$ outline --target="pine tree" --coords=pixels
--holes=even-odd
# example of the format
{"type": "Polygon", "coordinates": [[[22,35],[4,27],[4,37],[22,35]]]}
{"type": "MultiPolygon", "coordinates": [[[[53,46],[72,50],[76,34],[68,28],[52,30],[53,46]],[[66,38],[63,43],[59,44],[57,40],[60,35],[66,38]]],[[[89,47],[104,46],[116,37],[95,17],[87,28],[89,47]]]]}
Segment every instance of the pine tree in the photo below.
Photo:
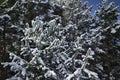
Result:
{"type": "Polygon", "coordinates": [[[25,28],[24,33],[25,37],[22,38],[23,45],[21,45],[21,51],[20,56],[13,53],[10,53],[10,59],[12,60],[11,62],[1,63],[4,64],[4,67],[8,66],[12,66],[9,68],[16,73],[11,79],[49,79],[61,80],[65,79],[69,80],[72,78],[76,79],[93,78],[98,78],[97,74],[96,73],[91,71],[86,68],[87,64],[89,64],[88,59],[93,59],[94,52],[90,49],[89,48],[86,54],[87,55],[80,53],[81,49],[80,47],[79,41],[74,41],[70,42],[66,40],[68,38],[63,34],[65,30],[69,30],[70,27],[75,27],[74,25],[70,25],[62,28],[60,27],[60,23],[58,24],[55,22],[59,19],[62,19],[59,17],[47,22],[44,23],[44,22],[40,20],[32,20],[32,26],[34,26],[30,28],[28,24],[26,24],[27,27],[25,28]],[[82,61],[82,58],[77,58],[78,55],[84,58],[83,59],[82,61]],[[87,76],[84,74],[88,74],[87,76]],[[79,72],[80,71],[82,72],[79,72]]]}
{"type": "MultiPolygon", "coordinates": [[[[99,6],[97,11],[95,12],[94,17],[90,14],[92,7],[88,7],[88,2],[84,2],[83,5],[81,0],[38,0],[21,0],[13,2],[6,1],[4,2],[11,3],[15,6],[8,8],[9,5],[2,3],[3,10],[1,7],[0,9],[4,12],[0,15],[3,15],[6,13],[8,14],[7,17],[10,20],[4,20],[4,17],[6,18],[6,15],[3,17],[0,16],[1,22],[7,23],[11,24],[6,26],[13,30],[9,30],[12,31],[16,31],[20,34],[16,35],[18,39],[11,41],[13,46],[15,47],[14,50],[10,48],[8,42],[5,42],[7,46],[5,50],[9,53],[9,57],[10,61],[0,63],[4,66],[4,69],[8,69],[15,73],[8,76],[8,80],[18,79],[16,80],[101,80],[106,79],[108,80],[119,79],[118,74],[119,76],[119,65],[120,67],[119,60],[119,46],[120,24],[118,18],[118,9],[113,2],[108,4],[107,0],[103,0],[103,3],[99,6]],[[18,51],[15,49],[19,47],[18,51]],[[19,44],[15,44],[18,42],[19,44]]],[[[8,31],[7,35],[11,35],[8,29],[3,29],[3,23],[0,28],[1,33],[7,30],[8,31]]],[[[4,54],[2,54],[3,59],[4,58],[4,54]]],[[[2,39],[5,39],[2,37],[1,35],[2,39]]]]}
{"type": "Polygon", "coordinates": [[[103,3],[99,6],[97,11],[96,12],[96,17],[97,17],[96,21],[95,25],[96,23],[96,27],[102,28],[100,29],[101,35],[101,36],[105,36],[104,37],[101,41],[102,45],[101,43],[101,46],[105,53],[101,55],[102,61],[100,61],[104,63],[100,64],[103,66],[103,71],[104,71],[106,72],[101,74],[103,75],[104,74],[108,76],[106,77],[104,78],[110,80],[113,79],[119,79],[116,75],[118,75],[116,72],[120,69],[118,68],[118,70],[117,70],[113,68],[117,67],[120,65],[119,62],[116,62],[120,60],[118,59],[119,53],[119,37],[120,39],[119,34],[120,36],[119,32],[120,30],[119,26],[120,26],[118,18],[119,14],[118,16],[118,7],[116,7],[114,2],[108,3],[108,1],[107,0],[103,0],[103,3]],[[118,66],[114,65],[117,64],[118,66]],[[115,75],[113,74],[117,74],[115,75]]]}
{"type": "MultiPolygon", "coordinates": [[[[49,21],[49,20],[54,18],[55,16],[56,10],[55,12],[56,7],[55,7],[50,4],[49,4],[47,0],[46,1],[42,1],[36,0],[37,1],[31,0],[32,1],[27,0],[23,1],[25,0],[7,0],[3,1],[0,1],[0,46],[1,44],[0,49],[1,49],[0,52],[1,53],[0,56],[0,62],[4,62],[9,61],[9,52],[13,51],[12,52],[19,55],[21,46],[19,45],[21,45],[21,41],[20,41],[23,36],[24,36],[22,30],[23,29],[25,28],[25,24],[28,23],[29,23],[29,24],[31,28],[31,20],[32,20],[37,16],[39,16],[39,20],[40,19],[44,21],[49,21]],[[55,11],[53,14],[53,10],[55,11]]],[[[3,68],[2,69],[2,65],[0,65],[0,79],[5,79],[5,77],[9,77],[14,73],[12,72],[8,71],[9,67],[5,68],[8,70],[6,71],[5,72],[3,68]],[[3,71],[4,72],[6,73],[4,75],[3,71]]]]}
{"type": "Polygon", "coordinates": [[[81,40],[79,37],[80,34],[74,32],[79,28],[72,21],[69,23],[64,27],[62,26],[61,21],[61,17],[56,17],[55,19],[48,21],[46,19],[45,23],[44,20],[38,17],[36,17],[36,19],[31,21],[31,27],[28,22],[27,24],[26,22],[26,28],[22,31],[24,32],[24,36],[21,40],[22,43],[21,48],[21,53],[17,55],[14,53],[10,53],[10,59],[13,61],[9,62],[3,63],[6,68],[6,66],[10,66],[11,71],[15,71],[15,75],[10,79],[50,79],[61,80],[65,79],[70,80],[71,78],[78,79],[82,79],[87,78],[85,79],[94,78],[98,78],[97,74],[96,73],[91,71],[86,68],[87,64],[89,64],[88,59],[93,59],[92,56],[94,52],[90,49],[89,48],[85,56],[85,53],[87,49],[84,50],[84,54],[81,53],[83,49],[81,43],[79,43],[79,40],[81,40]],[[77,57],[78,55],[82,57],[77,57]],[[72,77],[70,76],[71,74],[72,76],[72,77]],[[82,59],[83,56],[83,61],[82,59]]]}

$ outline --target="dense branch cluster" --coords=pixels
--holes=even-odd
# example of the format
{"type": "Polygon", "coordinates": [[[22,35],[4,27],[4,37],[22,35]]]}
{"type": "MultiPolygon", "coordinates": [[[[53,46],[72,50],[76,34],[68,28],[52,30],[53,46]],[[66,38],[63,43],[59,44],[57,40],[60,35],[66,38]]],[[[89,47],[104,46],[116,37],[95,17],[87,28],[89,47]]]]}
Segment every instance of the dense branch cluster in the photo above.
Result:
{"type": "Polygon", "coordinates": [[[118,17],[118,9],[113,2],[109,3],[105,0],[103,0],[103,4],[99,5],[98,10],[96,10],[94,15],[90,14],[92,7],[88,7],[88,2],[84,2],[83,4],[81,0],[68,0],[70,1],[64,0],[20,0],[16,1],[11,7],[9,0],[6,0],[0,4],[0,8],[3,13],[0,13],[0,23],[1,21],[0,27],[1,39],[0,43],[5,42],[1,47],[1,64],[5,69],[7,68],[8,73],[13,73],[7,76],[7,80],[109,80],[120,79],[117,75],[119,75],[120,65],[119,61],[120,51],[119,49],[120,45],[120,22],[117,17],[118,17]],[[4,60],[4,53],[9,54],[9,58],[8,56],[4,60]],[[7,42],[11,41],[11,43],[7,42]],[[8,61],[7,59],[11,59],[8,61]]]}

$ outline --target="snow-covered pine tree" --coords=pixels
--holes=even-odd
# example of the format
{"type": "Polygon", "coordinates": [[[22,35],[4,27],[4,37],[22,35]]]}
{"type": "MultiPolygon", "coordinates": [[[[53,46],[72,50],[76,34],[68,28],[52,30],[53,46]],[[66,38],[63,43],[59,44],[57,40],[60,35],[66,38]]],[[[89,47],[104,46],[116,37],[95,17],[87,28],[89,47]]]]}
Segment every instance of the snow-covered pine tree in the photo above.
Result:
{"type": "MultiPolygon", "coordinates": [[[[26,27],[24,31],[24,36],[21,40],[21,41],[23,44],[21,46],[21,51],[20,55],[16,55],[15,53],[10,53],[10,59],[13,61],[4,63],[3,62],[4,66],[10,66],[10,69],[15,72],[15,75],[8,79],[45,79],[49,80],[53,79],[58,80],[62,80],[66,79],[69,80],[73,78],[74,79],[91,79],[98,78],[97,74],[96,73],[89,70],[88,70],[86,66],[88,66],[89,62],[88,63],[89,58],[93,60],[92,56],[94,52],[90,49],[87,51],[87,47],[84,51],[83,46],[80,42],[80,40],[83,40],[79,38],[83,38],[81,34],[79,34],[78,27],[78,26],[71,21],[70,21],[64,28],[60,22],[61,21],[61,17],[57,17],[54,19],[47,22],[46,20],[45,23],[42,19],[41,21],[38,17],[34,20],[32,20],[32,27],[30,27],[28,23],[26,23],[26,27]],[[86,55],[81,53],[83,52],[81,51],[87,52],[86,55]]],[[[87,26],[83,25],[86,27],[89,27],[87,26]]]]}
{"type": "Polygon", "coordinates": [[[62,20],[62,25],[65,26],[70,22],[68,21],[71,21],[76,24],[79,28],[80,29],[85,27],[83,26],[87,26],[92,23],[93,19],[93,18],[90,13],[92,8],[92,6],[88,7],[88,2],[87,1],[83,2],[81,1],[83,0],[62,0],[58,1],[60,0],[54,0],[56,1],[60,3],[61,3],[61,7],[62,7],[64,11],[63,10],[63,14],[62,17],[63,15],[62,20]]]}
{"type": "Polygon", "coordinates": [[[86,66],[90,63],[88,61],[90,57],[90,59],[93,59],[94,52],[90,49],[89,48],[86,54],[87,55],[85,55],[79,52],[81,51],[80,45],[78,40],[70,42],[66,40],[67,37],[63,34],[65,30],[69,30],[70,27],[75,27],[75,25],[69,24],[70,25],[65,27],[67,28],[61,28],[60,23],[57,24],[57,20],[62,19],[59,17],[48,22],[44,22],[41,20],[32,20],[32,25],[31,29],[27,23],[26,26],[27,26],[23,32],[24,32],[25,37],[22,38],[23,45],[21,45],[21,51],[20,56],[19,56],[14,53],[10,53],[10,59],[13,61],[9,62],[3,63],[6,68],[6,66],[10,66],[10,69],[15,72],[15,75],[12,77],[8,79],[22,79],[20,80],[27,79],[33,79],[40,80],[38,79],[57,80],[71,80],[71,78],[76,79],[74,80],[95,78],[97,79],[98,77],[96,73],[89,70],[88,70],[86,66]],[[78,55],[82,57],[80,58],[77,57],[78,55]]]}
{"type": "MultiPolygon", "coordinates": [[[[60,12],[59,14],[61,14],[61,12],[59,10],[61,9],[57,9],[58,11],[56,11],[55,12],[56,7],[54,7],[48,3],[48,0],[11,0],[13,1],[9,0],[1,0],[0,3],[0,62],[5,62],[9,60],[9,56],[8,55],[9,51],[13,51],[11,52],[18,54],[20,53],[20,46],[21,44],[20,39],[23,37],[22,28],[24,29],[25,28],[25,24],[28,23],[29,23],[29,24],[31,28],[31,20],[35,18],[37,16],[39,16],[40,19],[44,21],[48,21],[54,18],[54,16],[55,13],[59,11],[59,12],[60,12]],[[54,11],[54,15],[53,12],[52,11],[54,11]]],[[[0,63],[0,79],[4,80],[6,77],[10,77],[13,73],[9,71],[9,69],[8,67],[4,69],[2,65],[0,63]]]]}
{"type": "MultiPolygon", "coordinates": [[[[32,0],[25,2],[27,1],[22,0],[24,4],[29,3],[34,3],[32,4],[28,4],[28,8],[34,5],[34,9],[31,10],[38,11],[36,10],[40,9],[40,12],[37,13],[28,20],[31,14],[27,13],[28,12],[22,13],[27,15],[29,16],[23,16],[28,17],[25,21],[26,26],[25,24],[23,31],[24,36],[21,40],[21,52],[16,54],[15,52],[10,52],[10,56],[11,62],[7,62],[3,63],[4,67],[9,66],[11,71],[13,71],[15,74],[7,80],[19,79],[17,80],[87,80],[85,79],[94,80],[99,80],[98,74],[93,71],[97,71],[99,73],[100,79],[118,79],[113,74],[118,70],[112,69],[109,74],[106,70],[104,63],[109,62],[108,60],[111,60],[111,57],[109,57],[108,52],[109,52],[113,49],[115,50],[118,55],[119,53],[119,42],[114,42],[115,44],[112,43],[113,40],[119,40],[119,35],[118,30],[119,32],[120,25],[117,19],[117,7],[116,9],[112,2],[108,5],[106,0],[103,1],[103,5],[101,5],[96,13],[95,18],[91,17],[90,11],[92,7],[88,7],[86,1],[83,5],[81,1],[82,0],[70,0],[73,2],[62,2],[58,0],[53,0],[55,1],[49,0],[32,0]],[[95,56],[95,61],[94,58],[93,58],[95,53],[99,53],[103,53],[108,56],[106,59],[102,56],[98,55],[99,56],[95,56]],[[102,72],[103,70],[107,72],[108,77],[104,77],[104,72],[102,72]],[[91,64],[91,60],[95,62],[96,61],[98,63],[92,63],[92,65],[91,64]],[[106,44],[107,39],[109,44],[106,44]],[[34,20],[33,17],[37,17],[34,20]],[[114,76],[114,77],[111,77],[110,75],[114,76]],[[45,7],[45,11],[44,13],[44,9],[45,7]],[[64,10],[63,12],[62,14],[62,10],[64,10]],[[99,61],[102,60],[103,58],[103,61],[99,61]],[[93,67],[94,64],[95,67],[93,67]],[[40,6],[37,5],[42,5],[40,6]]],[[[116,58],[116,54],[115,57],[113,58],[116,58]]],[[[118,57],[117,60],[119,60],[118,57]]],[[[25,10],[26,12],[26,7],[25,10]]]]}
{"type": "Polygon", "coordinates": [[[102,50],[104,50],[104,54],[98,55],[101,56],[102,60],[101,58],[102,61],[100,62],[100,66],[103,66],[103,69],[101,71],[99,70],[100,73],[98,74],[101,74],[102,78],[100,79],[109,79],[111,80],[116,79],[120,79],[117,77],[118,73],[117,73],[120,69],[120,68],[118,68],[120,65],[118,56],[119,58],[120,54],[120,49],[119,51],[120,44],[119,46],[120,42],[120,24],[118,18],[119,14],[118,16],[118,7],[116,7],[114,2],[108,3],[108,0],[103,0],[102,4],[98,6],[98,10],[96,12],[96,20],[95,24],[96,28],[100,28],[99,31],[100,34],[101,32],[101,36],[105,37],[100,41],[101,43],[100,45],[99,43],[99,48],[101,45],[102,50]],[[113,64],[117,64],[117,66],[116,66],[113,64]],[[102,71],[105,71],[105,74],[104,72],[102,73],[102,71]],[[107,75],[106,77],[104,76],[107,75]]]}

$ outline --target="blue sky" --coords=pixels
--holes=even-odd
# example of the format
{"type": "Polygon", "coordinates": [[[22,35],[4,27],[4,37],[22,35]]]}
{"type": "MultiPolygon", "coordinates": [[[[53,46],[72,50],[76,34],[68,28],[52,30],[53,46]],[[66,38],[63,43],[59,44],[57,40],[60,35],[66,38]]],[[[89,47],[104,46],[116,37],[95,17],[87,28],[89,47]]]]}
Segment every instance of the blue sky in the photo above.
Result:
{"type": "MultiPolygon", "coordinates": [[[[82,0],[84,1],[88,1],[89,3],[88,2],[89,7],[91,4],[93,6],[92,13],[93,15],[93,12],[97,9],[97,5],[103,2],[101,1],[103,0],[82,0]]],[[[120,9],[120,0],[108,0],[108,2],[115,2],[115,5],[118,6],[119,6],[119,11],[120,9]]],[[[120,20],[120,15],[119,18],[120,20]]]]}

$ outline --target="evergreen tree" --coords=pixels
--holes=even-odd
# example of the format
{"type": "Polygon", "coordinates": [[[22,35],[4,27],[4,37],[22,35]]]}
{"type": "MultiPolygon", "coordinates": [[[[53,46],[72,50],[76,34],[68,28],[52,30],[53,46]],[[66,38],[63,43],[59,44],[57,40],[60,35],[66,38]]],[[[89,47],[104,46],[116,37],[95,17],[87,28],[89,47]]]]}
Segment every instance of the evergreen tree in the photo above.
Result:
{"type": "Polygon", "coordinates": [[[4,76],[0,73],[0,79],[15,80],[110,80],[119,79],[118,74],[119,76],[120,65],[119,61],[120,51],[119,49],[120,45],[120,22],[118,19],[118,9],[113,2],[109,3],[107,0],[103,0],[102,4],[98,6],[98,9],[92,17],[91,12],[92,7],[88,7],[88,2],[84,2],[83,4],[81,0],[16,0],[6,0],[4,1],[0,1],[0,39],[0,45],[1,43],[0,50],[0,62],[3,66],[0,67],[0,72],[5,71],[2,69],[7,69],[6,73],[10,73],[8,76],[4,76]]]}
{"type": "MultiPolygon", "coordinates": [[[[41,0],[43,1],[35,0],[37,1],[31,0],[7,0],[3,1],[1,0],[0,3],[0,46],[1,44],[0,49],[0,62],[4,62],[9,61],[9,53],[12,52],[18,54],[20,53],[21,43],[20,39],[24,36],[23,33],[23,29],[25,28],[25,24],[28,23],[29,23],[29,24],[31,28],[31,20],[32,20],[37,16],[39,16],[40,19],[44,21],[49,21],[51,19],[55,18],[55,15],[53,15],[57,12],[55,11],[56,7],[51,5],[47,0],[45,1],[41,0]],[[53,12],[54,11],[56,12],[53,12]]],[[[6,69],[7,69],[6,71],[3,69],[1,63],[0,66],[0,79],[2,79],[4,80],[5,77],[12,76],[10,75],[14,73],[8,70],[8,66],[6,69]]],[[[60,10],[59,8],[58,10],[60,10]]]]}
{"type": "Polygon", "coordinates": [[[101,35],[101,36],[105,36],[104,37],[101,41],[102,44],[98,46],[101,46],[104,51],[104,54],[101,54],[101,58],[102,58],[100,63],[103,67],[103,70],[101,70],[106,72],[104,73],[102,73],[101,76],[103,75],[103,78],[100,79],[104,79],[104,78],[108,80],[118,79],[120,78],[116,76],[120,74],[115,72],[118,72],[119,68],[118,67],[120,66],[119,61],[119,57],[118,59],[120,51],[119,49],[120,35],[119,37],[120,33],[119,34],[120,30],[120,24],[118,18],[119,14],[118,16],[118,7],[116,7],[114,2],[108,3],[108,1],[107,0],[103,0],[103,3],[100,5],[99,6],[97,11],[96,12],[96,21],[95,23],[96,27],[102,28],[100,29],[101,35]],[[103,74],[107,75],[106,78],[103,74]]]}

